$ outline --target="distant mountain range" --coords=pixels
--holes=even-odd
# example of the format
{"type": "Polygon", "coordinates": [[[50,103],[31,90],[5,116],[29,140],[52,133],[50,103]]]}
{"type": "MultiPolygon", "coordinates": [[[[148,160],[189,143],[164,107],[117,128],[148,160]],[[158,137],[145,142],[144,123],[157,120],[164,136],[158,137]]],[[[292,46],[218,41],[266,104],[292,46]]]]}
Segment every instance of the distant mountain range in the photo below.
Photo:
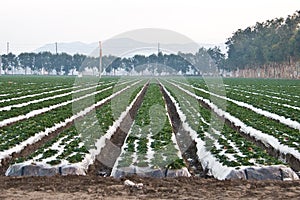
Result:
{"type": "MultiPolygon", "coordinates": [[[[147,43],[138,41],[128,38],[117,38],[115,39],[111,39],[103,42],[102,47],[103,51],[103,55],[109,55],[122,56],[139,52],[149,53],[149,51],[157,52],[158,47],[158,43],[147,43]]],[[[64,52],[72,55],[77,53],[82,54],[89,55],[98,54],[97,48],[99,44],[98,42],[88,44],[80,42],[72,42],[68,43],[58,43],[57,45],[58,49],[58,53],[64,52]]],[[[200,48],[198,47],[211,48],[215,46],[219,46],[222,51],[225,52],[225,44],[197,44],[193,43],[179,44],[159,44],[160,48],[163,52],[171,52],[176,53],[180,51],[184,53],[195,53],[200,48]]],[[[55,54],[56,48],[55,43],[50,43],[52,44],[47,44],[34,50],[34,52],[39,52],[48,51],[55,54]]]]}

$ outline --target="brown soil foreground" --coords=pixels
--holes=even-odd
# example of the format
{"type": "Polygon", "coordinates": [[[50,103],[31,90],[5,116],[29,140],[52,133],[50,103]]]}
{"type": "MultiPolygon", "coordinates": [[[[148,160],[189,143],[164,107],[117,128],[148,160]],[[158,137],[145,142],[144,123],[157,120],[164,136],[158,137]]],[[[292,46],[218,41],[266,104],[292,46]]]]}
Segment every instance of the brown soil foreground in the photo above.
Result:
{"type": "Polygon", "coordinates": [[[227,181],[220,181],[213,179],[206,179],[194,177],[186,178],[187,177],[158,179],[152,178],[130,177],[127,178],[136,183],[143,183],[143,188],[139,189],[123,185],[126,178],[116,179],[110,177],[90,176],[65,176],[43,177],[16,177],[16,178],[0,176],[0,199],[300,199],[300,181],[245,181],[241,180],[227,181]]]}

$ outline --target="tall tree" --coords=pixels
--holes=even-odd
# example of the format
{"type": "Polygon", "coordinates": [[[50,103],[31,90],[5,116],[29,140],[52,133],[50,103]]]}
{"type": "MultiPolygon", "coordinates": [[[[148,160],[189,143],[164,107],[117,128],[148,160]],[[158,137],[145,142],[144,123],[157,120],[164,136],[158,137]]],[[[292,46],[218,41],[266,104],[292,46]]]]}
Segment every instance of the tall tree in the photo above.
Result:
{"type": "Polygon", "coordinates": [[[220,48],[215,46],[214,48],[209,48],[207,51],[207,52],[219,69],[223,69],[224,68],[225,60],[225,54],[221,52],[220,48]]]}

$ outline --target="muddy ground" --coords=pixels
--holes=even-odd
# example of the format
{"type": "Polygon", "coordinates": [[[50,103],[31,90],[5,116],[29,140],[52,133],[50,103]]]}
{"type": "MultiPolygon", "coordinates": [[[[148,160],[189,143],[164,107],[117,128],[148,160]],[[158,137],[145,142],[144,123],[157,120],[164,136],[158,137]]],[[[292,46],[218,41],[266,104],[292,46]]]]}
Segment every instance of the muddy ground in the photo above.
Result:
{"type": "Polygon", "coordinates": [[[300,199],[300,181],[244,181],[240,180],[230,181],[220,181],[213,179],[206,179],[194,177],[169,178],[159,179],[152,178],[130,177],[128,179],[136,183],[143,183],[144,187],[141,189],[134,188],[123,185],[126,178],[116,179],[110,177],[90,176],[65,176],[43,177],[16,177],[16,178],[0,176],[0,199],[266,199],[300,199]]]}

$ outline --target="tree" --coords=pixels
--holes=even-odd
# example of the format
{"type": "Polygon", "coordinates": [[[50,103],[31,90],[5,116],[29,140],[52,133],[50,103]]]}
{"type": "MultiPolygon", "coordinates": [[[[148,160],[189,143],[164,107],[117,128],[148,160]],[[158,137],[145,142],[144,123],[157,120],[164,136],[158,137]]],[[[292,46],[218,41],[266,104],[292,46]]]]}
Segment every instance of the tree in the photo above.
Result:
{"type": "Polygon", "coordinates": [[[9,72],[7,71],[11,71],[12,74],[14,74],[14,68],[17,68],[18,67],[18,63],[16,55],[15,55],[11,53],[7,54],[2,55],[2,68],[5,72],[6,75],[9,72]]]}
{"type": "Polygon", "coordinates": [[[38,70],[39,72],[43,74],[46,70],[48,73],[52,71],[53,67],[52,58],[52,54],[49,52],[42,52],[35,55],[35,61],[34,70],[38,70]]]}
{"type": "Polygon", "coordinates": [[[72,58],[73,60],[72,56],[65,53],[61,53],[63,54],[60,54],[61,59],[62,63],[61,61],[63,72],[64,70],[64,75],[68,75],[71,70],[73,70],[73,63],[72,58]]]}
{"type": "Polygon", "coordinates": [[[73,54],[72,63],[72,70],[73,68],[72,74],[73,76],[74,70],[75,70],[79,72],[82,72],[83,69],[81,67],[83,63],[86,58],[86,56],[85,55],[75,54],[74,56],[73,54]]]}
{"type": "Polygon", "coordinates": [[[214,48],[210,48],[206,51],[213,60],[217,66],[218,68],[222,69],[224,68],[225,60],[225,54],[222,53],[220,49],[220,48],[215,46],[214,48]]]}
{"type": "Polygon", "coordinates": [[[28,68],[32,69],[34,65],[34,53],[21,53],[18,57],[18,59],[20,67],[24,69],[25,71],[25,75],[27,74],[27,70],[28,68]]]}

